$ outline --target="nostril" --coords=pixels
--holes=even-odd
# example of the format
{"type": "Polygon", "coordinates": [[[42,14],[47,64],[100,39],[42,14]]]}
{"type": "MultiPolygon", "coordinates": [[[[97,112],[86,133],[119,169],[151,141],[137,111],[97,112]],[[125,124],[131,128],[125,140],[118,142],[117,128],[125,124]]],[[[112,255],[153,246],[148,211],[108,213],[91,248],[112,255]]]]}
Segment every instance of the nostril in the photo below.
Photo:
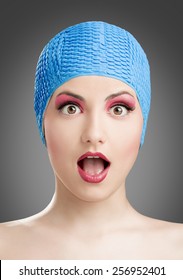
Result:
{"type": "Polygon", "coordinates": [[[90,125],[88,125],[86,130],[82,132],[84,133],[82,134],[81,139],[84,144],[85,143],[91,144],[89,143],[96,144],[100,144],[98,143],[102,144],[105,143],[106,139],[106,137],[104,133],[101,128],[96,128],[94,125],[93,127],[90,123],[90,125]]]}

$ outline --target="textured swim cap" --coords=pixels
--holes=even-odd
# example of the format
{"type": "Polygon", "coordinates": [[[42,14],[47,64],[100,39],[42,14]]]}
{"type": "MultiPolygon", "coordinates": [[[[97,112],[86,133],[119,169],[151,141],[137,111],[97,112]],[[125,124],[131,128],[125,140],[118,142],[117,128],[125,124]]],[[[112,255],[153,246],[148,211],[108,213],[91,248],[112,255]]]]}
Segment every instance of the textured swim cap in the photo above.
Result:
{"type": "Polygon", "coordinates": [[[135,38],[130,33],[123,29],[114,25],[108,23],[97,21],[80,23],[63,30],[52,39],[48,43],[44,48],[39,58],[36,71],[35,84],[34,107],[38,126],[43,143],[46,145],[43,127],[43,119],[46,108],[51,97],[56,89],[64,83],[69,80],[76,77],[81,76],[95,75],[115,78],[122,81],[134,89],[141,107],[143,118],[143,128],[141,138],[141,145],[143,144],[150,107],[151,92],[150,85],[150,70],[147,58],[142,48],[135,38]]]}

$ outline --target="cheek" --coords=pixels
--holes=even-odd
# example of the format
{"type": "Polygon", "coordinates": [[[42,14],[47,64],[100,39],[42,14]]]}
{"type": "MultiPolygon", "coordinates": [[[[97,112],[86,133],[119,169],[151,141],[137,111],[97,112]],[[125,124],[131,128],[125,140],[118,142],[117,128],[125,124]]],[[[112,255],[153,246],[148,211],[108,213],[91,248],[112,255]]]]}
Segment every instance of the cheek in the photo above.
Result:
{"type": "Polygon", "coordinates": [[[125,145],[126,145],[126,150],[129,154],[130,152],[132,153],[139,150],[140,146],[141,135],[142,131],[142,127],[141,123],[137,123],[131,125],[130,128],[129,133],[127,133],[125,138],[124,138],[126,143],[122,143],[125,145]]]}
{"type": "Polygon", "coordinates": [[[133,165],[137,157],[139,151],[142,129],[143,122],[142,117],[138,118],[136,122],[134,122],[128,123],[128,126],[124,126],[126,127],[120,131],[119,139],[118,143],[119,151],[118,155],[119,154],[118,158],[122,163],[126,170],[126,174],[129,172],[133,165]]]}
{"type": "Polygon", "coordinates": [[[64,159],[66,151],[68,151],[68,150],[70,146],[70,142],[69,140],[70,138],[68,134],[68,129],[62,124],[61,126],[60,122],[50,121],[45,121],[45,136],[48,154],[51,162],[52,164],[52,166],[59,163],[64,159]]]}

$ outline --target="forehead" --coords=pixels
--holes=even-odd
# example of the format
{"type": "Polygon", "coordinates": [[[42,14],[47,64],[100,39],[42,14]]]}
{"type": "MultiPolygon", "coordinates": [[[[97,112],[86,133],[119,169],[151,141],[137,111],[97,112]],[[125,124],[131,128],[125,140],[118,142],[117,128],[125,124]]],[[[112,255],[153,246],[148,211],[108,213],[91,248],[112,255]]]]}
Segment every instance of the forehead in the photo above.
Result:
{"type": "Polygon", "coordinates": [[[54,96],[56,96],[60,93],[65,91],[65,92],[69,91],[80,95],[85,96],[89,95],[90,97],[105,96],[123,91],[127,92],[136,97],[136,93],[135,93],[134,89],[125,83],[117,79],[103,76],[81,76],[72,79],[64,83],[64,84],[57,88],[55,92],[54,91],[54,96]]]}

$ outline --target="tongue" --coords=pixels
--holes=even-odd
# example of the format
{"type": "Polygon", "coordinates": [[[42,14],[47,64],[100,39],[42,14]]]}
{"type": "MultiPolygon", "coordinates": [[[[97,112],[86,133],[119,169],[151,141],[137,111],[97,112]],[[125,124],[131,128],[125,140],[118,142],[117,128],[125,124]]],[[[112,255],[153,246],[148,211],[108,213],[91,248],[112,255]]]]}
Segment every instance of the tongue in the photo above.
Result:
{"type": "Polygon", "coordinates": [[[83,161],[83,170],[87,173],[91,175],[97,175],[101,173],[104,169],[104,161],[100,158],[85,158],[83,161]]]}

